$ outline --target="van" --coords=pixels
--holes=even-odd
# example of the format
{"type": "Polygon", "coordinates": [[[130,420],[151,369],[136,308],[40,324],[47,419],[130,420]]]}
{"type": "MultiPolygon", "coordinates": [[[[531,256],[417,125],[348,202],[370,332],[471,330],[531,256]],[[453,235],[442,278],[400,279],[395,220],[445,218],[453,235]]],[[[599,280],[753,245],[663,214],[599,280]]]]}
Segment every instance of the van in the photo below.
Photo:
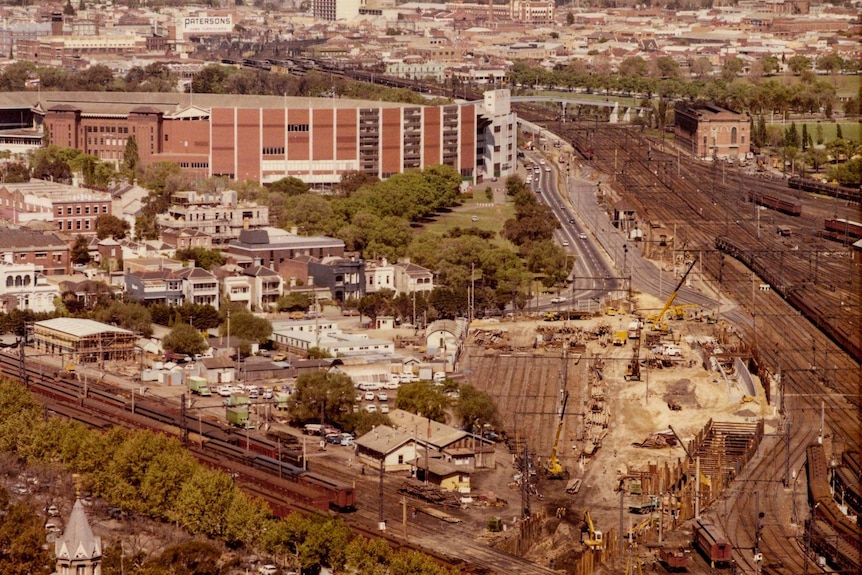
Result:
{"type": "Polygon", "coordinates": [[[321,435],[323,429],[323,425],[319,424],[306,424],[303,428],[303,433],[307,435],[321,435]]]}
{"type": "Polygon", "coordinates": [[[375,382],[361,382],[356,386],[358,390],[365,391],[377,391],[383,388],[382,384],[375,382]]]}

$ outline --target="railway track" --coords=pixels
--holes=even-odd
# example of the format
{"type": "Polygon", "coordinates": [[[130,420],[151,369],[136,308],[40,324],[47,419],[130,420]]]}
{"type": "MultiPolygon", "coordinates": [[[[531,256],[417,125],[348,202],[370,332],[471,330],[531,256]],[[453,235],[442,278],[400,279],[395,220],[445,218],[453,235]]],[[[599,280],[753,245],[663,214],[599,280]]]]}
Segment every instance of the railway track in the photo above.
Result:
{"type": "MultiPolygon", "coordinates": [[[[859,267],[846,249],[818,237],[825,216],[858,219],[858,204],[813,196],[786,187],[784,183],[726,173],[716,165],[682,161],[661,150],[661,144],[632,129],[590,123],[586,126],[569,126],[568,133],[579,149],[590,149],[592,167],[611,176],[618,191],[635,205],[641,221],[676,225],[675,244],[685,250],[699,252],[703,268],[720,290],[734,298],[750,316],[736,327],[751,345],[755,370],[759,371],[773,402],[778,405],[790,425],[791,469],[797,469],[804,456],[804,448],[820,433],[832,436],[837,447],[859,450],[860,435],[860,320],[862,301],[859,267]],[[800,206],[799,215],[761,209],[743,199],[751,188],[800,206]],[[714,249],[716,237],[732,237],[742,263],[714,249]],[[777,226],[791,226],[793,238],[780,237],[773,233],[777,226]],[[817,416],[822,404],[826,429],[821,433],[817,416]],[[769,389],[770,376],[779,380],[769,389]],[[770,278],[757,277],[754,270],[770,278]],[[766,284],[775,289],[760,290],[766,284]]],[[[790,507],[783,487],[786,478],[784,441],[764,442],[760,463],[750,468],[728,496],[733,500],[726,529],[738,547],[753,549],[755,532],[760,532],[759,548],[763,553],[765,566],[775,573],[798,573],[806,565],[798,530],[774,526],[790,507]],[[758,531],[750,511],[754,506],[750,485],[760,485],[765,519],[758,531]]],[[[738,554],[739,563],[755,572],[752,553],[738,554]]]]}

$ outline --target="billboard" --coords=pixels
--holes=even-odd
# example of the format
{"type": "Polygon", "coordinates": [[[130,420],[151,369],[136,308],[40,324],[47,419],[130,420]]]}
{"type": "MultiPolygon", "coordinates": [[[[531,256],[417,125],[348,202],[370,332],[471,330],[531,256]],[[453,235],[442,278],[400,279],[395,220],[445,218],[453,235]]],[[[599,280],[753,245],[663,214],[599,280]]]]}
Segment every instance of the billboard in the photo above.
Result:
{"type": "Polygon", "coordinates": [[[232,32],[234,27],[233,16],[229,14],[228,15],[212,16],[185,16],[180,18],[180,27],[184,34],[228,34],[232,32]]]}

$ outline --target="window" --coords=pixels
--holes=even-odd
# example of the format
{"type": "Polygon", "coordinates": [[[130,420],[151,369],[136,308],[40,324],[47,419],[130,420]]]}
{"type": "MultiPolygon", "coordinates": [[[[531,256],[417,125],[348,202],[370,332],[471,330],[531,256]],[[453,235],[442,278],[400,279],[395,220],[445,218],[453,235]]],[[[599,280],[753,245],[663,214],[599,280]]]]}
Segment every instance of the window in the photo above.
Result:
{"type": "Polygon", "coordinates": [[[108,208],[107,204],[103,205],[102,206],[102,213],[105,214],[107,213],[108,209],[108,208]]]}
{"type": "Polygon", "coordinates": [[[45,252],[36,252],[33,256],[37,259],[43,259],[47,258],[47,253],[45,252]]]}
{"type": "Polygon", "coordinates": [[[737,129],[738,128],[734,127],[731,130],[731,145],[735,145],[737,142],[737,129]]]}
{"type": "Polygon", "coordinates": [[[76,215],[81,215],[81,206],[76,206],[76,207],[75,211],[76,215]]]}
{"type": "Polygon", "coordinates": [[[288,124],[287,129],[288,132],[309,132],[309,124],[288,124]]]}
{"type": "Polygon", "coordinates": [[[68,207],[67,208],[67,215],[72,215],[72,207],[70,206],[68,207]]]}
{"type": "Polygon", "coordinates": [[[84,209],[84,213],[88,215],[89,213],[90,215],[90,206],[85,206],[84,209]]]}

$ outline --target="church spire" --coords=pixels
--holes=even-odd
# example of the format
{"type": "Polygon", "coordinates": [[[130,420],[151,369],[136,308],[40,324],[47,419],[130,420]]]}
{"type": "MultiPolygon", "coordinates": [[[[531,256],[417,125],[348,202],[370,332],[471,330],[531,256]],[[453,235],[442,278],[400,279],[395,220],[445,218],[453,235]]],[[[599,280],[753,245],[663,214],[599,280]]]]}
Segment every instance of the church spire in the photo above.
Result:
{"type": "Polygon", "coordinates": [[[56,569],[57,575],[78,575],[78,567],[84,567],[84,575],[101,575],[101,559],[102,553],[101,538],[94,535],[87,519],[82,502],[77,499],[62,536],[55,543],[55,553],[57,560],[56,569]]]}

